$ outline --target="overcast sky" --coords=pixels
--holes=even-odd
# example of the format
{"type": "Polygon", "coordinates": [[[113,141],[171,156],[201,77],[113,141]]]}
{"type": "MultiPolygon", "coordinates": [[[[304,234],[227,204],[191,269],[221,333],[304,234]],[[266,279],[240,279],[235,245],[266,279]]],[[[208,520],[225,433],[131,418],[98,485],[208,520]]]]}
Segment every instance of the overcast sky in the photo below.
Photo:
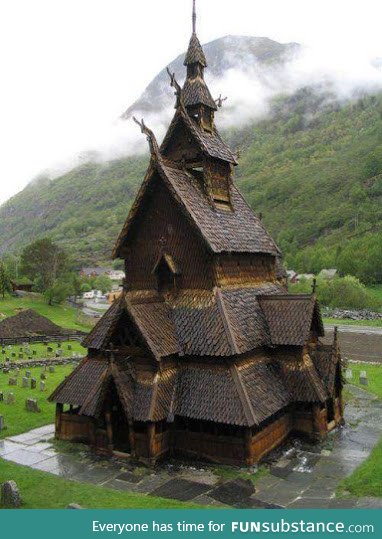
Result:
{"type": "MultiPolygon", "coordinates": [[[[0,19],[1,82],[0,89],[0,203],[19,191],[43,169],[63,163],[76,152],[99,145],[108,135],[108,127],[140,94],[156,73],[187,47],[191,28],[191,0],[0,0],[0,19]]],[[[281,42],[294,41],[305,44],[325,54],[346,55],[348,59],[360,55],[367,57],[382,56],[381,28],[382,14],[382,0],[197,0],[198,21],[196,29],[203,43],[228,34],[266,36],[281,42]]]]}

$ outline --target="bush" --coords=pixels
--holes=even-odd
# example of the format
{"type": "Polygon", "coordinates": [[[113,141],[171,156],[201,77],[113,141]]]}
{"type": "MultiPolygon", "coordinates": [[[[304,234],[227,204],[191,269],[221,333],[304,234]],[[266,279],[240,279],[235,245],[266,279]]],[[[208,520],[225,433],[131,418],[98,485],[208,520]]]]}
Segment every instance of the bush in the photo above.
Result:
{"type": "MultiPolygon", "coordinates": [[[[332,280],[317,279],[317,286],[316,291],[318,299],[322,305],[334,308],[351,309],[378,309],[380,306],[377,300],[357,278],[349,275],[342,278],[338,277],[332,280]]],[[[312,281],[304,281],[290,286],[290,291],[294,293],[310,293],[312,289],[312,281]]]]}

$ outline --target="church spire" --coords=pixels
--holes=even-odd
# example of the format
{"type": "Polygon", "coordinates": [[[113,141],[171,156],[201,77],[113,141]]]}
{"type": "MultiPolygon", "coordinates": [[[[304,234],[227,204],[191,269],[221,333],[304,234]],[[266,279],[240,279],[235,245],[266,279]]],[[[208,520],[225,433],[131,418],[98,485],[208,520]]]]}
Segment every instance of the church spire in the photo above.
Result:
{"type": "Polygon", "coordinates": [[[187,68],[187,75],[183,90],[184,105],[188,108],[192,107],[192,117],[195,112],[195,107],[206,107],[211,111],[207,114],[211,119],[208,123],[211,128],[212,124],[212,112],[218,109],[204,80],[204,70],[207,66],[206,58],[202,47],[196,33],[196,11],[195,0],[193,0],[192,21],[192,34],[184,62],[184,64],[187,68]]]}

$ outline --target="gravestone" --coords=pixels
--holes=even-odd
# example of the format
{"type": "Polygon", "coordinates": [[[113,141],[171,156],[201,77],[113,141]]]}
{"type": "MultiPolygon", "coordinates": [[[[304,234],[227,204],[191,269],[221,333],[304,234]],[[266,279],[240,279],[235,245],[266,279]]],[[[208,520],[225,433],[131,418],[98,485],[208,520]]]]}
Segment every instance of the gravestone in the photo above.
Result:
{"type": "Polygon", "coordinates": [[[43,371],[40,375],[40,379],[42,380],[46,380],[46,378],[47,378],[45,373],[43,371]]]}
{"type": "Polygon", "coordinates": [[[37,352],[36,350],[32,350],[32,355],[35,356],[36,356],[37,352]]]}
{"type": "Polygon", "coordinates": [[[1,414],[0,416],[0,431],[4,430],[5,428],[4,418],[1,414]]]}
{"type": "Polygon", "coordinates": [[[31,389],[36,389],[37,382],[35,378],[31,378],[31,389]]]}
{"type": "Polygon", "coordinates": [[[40,391],[45,391],[45,383],[44,381],[40,381],[40,391]]]}
{"type": "Polygon", "coordinates": [[[53,352],[53,348],[49,346],[47,348],[47,352],[49,353],[53,352]]]}
{"type": "Polygon", "coordinates": [[[31,377],[31,372],[30,371],[26,371],[25,374],[26,377],[29,378],[31,377]]]}
{"type": "Polygon", "coordinates": [[[22,387],[24,388],[28,388],[30,385],[29,379],[27,377],[23,377],[22,380],[22,387]]]}
{"type": "Polygon", "coordinates": [[[15,397],[14,392],[13,394],[12,392],[8,394],[6,398],[6,404],[11,405],[15,403],[15,397]]]}
{"type": "Polygon", "coordinates": [[[27,400],[26,398],[25,404],[26,410],[30,412],[39,412],[41,411],[39,407],[38,408],[38,403],[36,399],[34,399],[28,398],[27,400]]]}
{"type": "Polygon", "coordinates": [[[17,386],[17,379],[12,377],[13,378],[9,378],[8,383],[9,386],[17,386]]]}
{"type": "Polygon", "coordinates": [[[368,385],[368,380],[366,371],[361,371],[359,377],[359,383],[362,385],[368,385]]]}
{"type": "Polygon", "coordinates": [[[70,344],[67,345],[67,350],[72,350],[72,345],[70,344]]]}
{"type": "Polygon", "coordinates": [[[61,343],[59,342],[57,342],[57,348],[61,348],[61,343]]]}
{"type": "Polygon", "coordinates": [[[19,353],[18,356],[19,359],[23,359],[24,357],[23,353],[19,353]]]}
{"type": "Polygon", "coordinates": [[[55,368],[52,364],[50,367],[49,365],[49,371],[50,373],[54,373],[55,372],[55,368]]]}
{"type": "Polygon", "coordinates": [[[17,508],[21,506],[21,499],[20,495],[19,490],[15,481],[11,480],[7,481],[1,485],[1,506],[8,508],[17,508]]]}
{"type": "Polygon", "coordinates": [[[2,392],[0,392],[0,402],[3,402],[4,400],[4,393],[2,392]]]}
{"type": "Polygon", "coordinates": [[[348,379],[352,379],[353,377],[352,369],[346,369],[345,374],[345,378],[348,379]]]}

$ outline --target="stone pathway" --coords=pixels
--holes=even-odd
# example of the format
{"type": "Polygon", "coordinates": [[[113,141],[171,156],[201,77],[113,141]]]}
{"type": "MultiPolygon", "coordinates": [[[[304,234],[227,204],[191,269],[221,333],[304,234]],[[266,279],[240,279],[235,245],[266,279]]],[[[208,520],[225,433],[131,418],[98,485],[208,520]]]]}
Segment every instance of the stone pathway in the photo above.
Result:
{"type": "Polygon", "coordinates": [[[119,490],[158,496],[214,506],[252,507],[325,508],[382,508],[382,498],[355,498],[335,499],[335,491],[338,483],[366,459],[382,434],[382,402],[372,395],[354,386],[347,386],[353,397],[346,408],[346,426],[335,431],[322,444],[310,445],[295,438],[286,446],[273,452],[267,460],[271,472],[256,482],[256,493],[250,480],[241,479],[246,471],[249,477],[255,470],[241,469],[241,478],[227,481],[222,479],[216,471],[216,466],[200,463],[193,465],[176,463],[164,464],[154,469],[134,465],[130,462],[103,458],[93,455],[83,446],[72,445],[74,451],[69,453],[61,450],[53,443],[54,425],[49,425],[0,441],[0,458],[72,480],[91,483],[119,490]]]}

